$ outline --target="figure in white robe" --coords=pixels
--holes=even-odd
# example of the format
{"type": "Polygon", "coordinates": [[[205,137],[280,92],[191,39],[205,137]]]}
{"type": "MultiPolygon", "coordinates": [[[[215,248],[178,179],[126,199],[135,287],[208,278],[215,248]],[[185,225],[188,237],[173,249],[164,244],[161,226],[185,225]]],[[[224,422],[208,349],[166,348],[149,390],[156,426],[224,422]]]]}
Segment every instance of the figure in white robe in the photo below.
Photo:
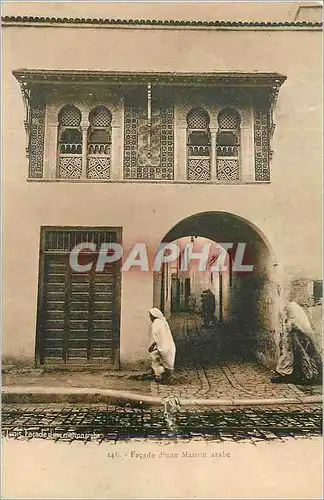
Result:
{"type": "Polygon", "coordinates": [[[285,323],[285,328],[282,333],[279,345],[280,350],[280,354],[276,370],[279,375],[270,380],[275,383],[304,382],[316,382],[321,378],[322,372],[322,363],[321,356],[316,346],[316,341],[314,337],[313,331],[307,316],[301,306],[295,302],[290,302],[285,309],[286,316],[285,323]]]}
{"type": "Polygon", "coordinates": [[[175,345],[170,328],[166,319],[162,312],[157,308],[153,308],[148,311],[152,322],[151,336],[151,343],[149,349],[151,360],[151,364],[155,377],[158,382],[167,382],[169,379],[174,369],[174,366],[176,351],[175,345]]]}

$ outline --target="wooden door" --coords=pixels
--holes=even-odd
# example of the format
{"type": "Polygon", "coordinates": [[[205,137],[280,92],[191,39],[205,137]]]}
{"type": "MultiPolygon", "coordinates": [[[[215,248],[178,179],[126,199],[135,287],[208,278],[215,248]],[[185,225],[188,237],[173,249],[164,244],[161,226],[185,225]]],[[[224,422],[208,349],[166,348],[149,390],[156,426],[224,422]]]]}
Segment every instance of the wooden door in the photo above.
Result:
{"type": "Polygon", "coordinates": [[[38,338],[36,354],[40,364],[55,365],[104,364],[111,367],[117,367],[119,362],[119,327],[120,293],[120,268],[119,263],[106,264],[102,272],[97,272],[95,266],[99,252],[86,252],[82,258],[93,263],[91,270],[84,272],[78,272],[71,268],[69,260],[70,252],[74,245],[81,241],[102,242],[115,242],[119,239],[117,233],[112,231],[71,230],[44,230],[43,245],[42,267],[38,316],[38,338]]]}

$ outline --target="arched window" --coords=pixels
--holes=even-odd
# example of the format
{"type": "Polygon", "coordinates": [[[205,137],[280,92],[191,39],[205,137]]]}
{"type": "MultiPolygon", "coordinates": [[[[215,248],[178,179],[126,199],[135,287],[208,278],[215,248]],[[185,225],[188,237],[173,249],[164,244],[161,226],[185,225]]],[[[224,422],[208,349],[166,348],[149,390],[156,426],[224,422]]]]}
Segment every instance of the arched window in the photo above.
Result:
{"type": "Polygon", "coordinates": [[[240,123],[241,121],[239,113],[235,110],[230,108],[224,108],[218,115],[218,128],[216,144],[217,164],[217,180],[235,180],[239,178],[239,167],[240,145],[240,123]]]}
{"type": "Polygon", "coordinates": [[[187,114],[187,163],[188,179],[193,180],[210,180],[210,156],[211,152],[210,143],[210,133],[209,128],[210,118],[207,112],[201,108],[194,108],[187,114]]]}
{"type": "Polygon", "coordinates": [[[111,128],[112,116],[110,111],[104,106],[93,108],[89,115],[88,148],[88,154],[87,177],[90,178],[110,178],[111,151],[111,128]]]}
{"type": "Polygon", "coordinates": [[[60,178],[80,178],[82,171],[82,132],[80,128],[81,118],[81,113],[79,109],[72,105],[65,105],[60,111],[58,117],[59,126],[58,129],[58,169],[60,178]]]}

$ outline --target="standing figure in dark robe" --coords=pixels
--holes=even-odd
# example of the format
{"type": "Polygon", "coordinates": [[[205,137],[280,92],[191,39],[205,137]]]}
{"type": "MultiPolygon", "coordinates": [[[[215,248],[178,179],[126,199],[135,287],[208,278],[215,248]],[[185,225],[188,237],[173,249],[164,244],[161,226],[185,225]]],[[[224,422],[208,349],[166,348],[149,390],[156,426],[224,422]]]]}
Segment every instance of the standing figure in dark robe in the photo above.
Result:
{"type": "Polygon", "coordinates": [[[214,324],[215,322],[215,316],[216,304],[215,297],[211,290],[209,289],[204,291],[203,291],[201,296],[202,306],[203,323],[203,327],[209,327],[209,326],[214,324]]]}

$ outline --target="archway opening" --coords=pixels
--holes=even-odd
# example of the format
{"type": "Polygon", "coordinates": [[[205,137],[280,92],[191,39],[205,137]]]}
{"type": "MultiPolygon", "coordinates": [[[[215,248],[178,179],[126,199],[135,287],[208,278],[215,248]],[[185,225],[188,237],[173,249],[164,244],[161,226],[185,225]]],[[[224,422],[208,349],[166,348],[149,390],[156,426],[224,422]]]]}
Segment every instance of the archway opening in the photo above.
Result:
{"type": "Polygon", "coordinates": [[[162,243],[168,244],[173,243],[179,247],[179,256],[171,262],[164,263],[160,271],[154,274],[153,304],[162,309],[170,323],[178,349],[177,360],[178,365],[202,363],[207,364],[215,364],[228,361],[257,359],[264,364],[272,365],[276,357],[276,337],[279,327],[279,292],[275,269],[277,265],[271,246],[261,231],[248,221],[238,216],[225,212],[205,212],[192,215],[176,224],[162,239],[162,243]],[[206,296],[204,292],[214,295],[208,303],[209,310],[206,316],[206,296]],[[207,263],[206,258],[208,244],[209,248],[207,263]]]}

